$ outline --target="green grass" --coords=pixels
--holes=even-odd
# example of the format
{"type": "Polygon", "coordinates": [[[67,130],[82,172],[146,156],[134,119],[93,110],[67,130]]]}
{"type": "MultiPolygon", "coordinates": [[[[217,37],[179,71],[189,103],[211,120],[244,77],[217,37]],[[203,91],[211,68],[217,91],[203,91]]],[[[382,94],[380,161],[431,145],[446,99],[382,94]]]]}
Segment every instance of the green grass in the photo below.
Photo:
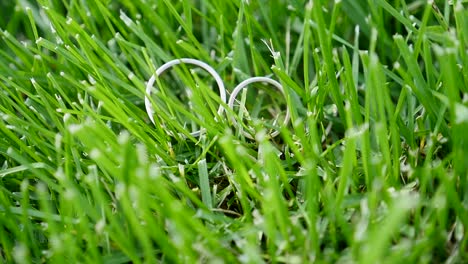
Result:
{"type": "Polygon", "coordinates": [[[315,0],[310,2],[278,0],[265,1],[143,0],[130,1],[82,0],[16,0],[0,2],[0,262],[33,263],[238,263],[466,263],[468,256],[468,135],[468,2],[464,0],[442,1],[402,0],[334,1],[315,0]],[[270,88],[253,85],[238,97],[241,106],[220,116],[216,113],[219,102],[214,82],[203,72],[180,66],[164,74],[158,81],[159,91],[152,96],[156,125],[151,124],[144,108],[145,83],[158,67],[169,60],[186,56],[212,64],[220,74],[229,93],[237,84],[251,76],[270,76],[283,84],[286,95],[284,99],[270,88]],[[291,122],[275,139],[267,136],[274,122],[256,119],[280,112],[287,105],[291,112],[291,122]],[[189,134],[202,128],[207,132],[196,138],[189,134]],[[256,131],[252,141],[242,131],[256,131]],[[191,91],[190,101],[185,89],[195,86],[191,91]],[[237,111],[244,111],[242,121],[237,111]]]}

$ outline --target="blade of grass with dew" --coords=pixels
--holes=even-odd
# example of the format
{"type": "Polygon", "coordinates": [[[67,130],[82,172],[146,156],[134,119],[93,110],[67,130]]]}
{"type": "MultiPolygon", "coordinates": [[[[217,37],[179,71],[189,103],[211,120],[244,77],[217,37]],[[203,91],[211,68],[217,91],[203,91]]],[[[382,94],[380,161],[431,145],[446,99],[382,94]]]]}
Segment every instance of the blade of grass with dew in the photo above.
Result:
{"type": "MultiPolygon", "coordinates": [[[[295,1],[161,1],[118,1],[23,0],[0,2],[0,261],[24,263],[35,262],[229,262],[312,262],[327,263],[462,262],[467,256],[466,172],[465,151],[467,72],[466,48],[468,27],[466,23],[466,1],[367,1],[371,6],[349,1],[311,1],[309,5],[295,1]],[[250,140],[228,121],[232,116],[241,121],[234,111],[226,109],[226,116],[215,113],[221,101],[202,75],[183,66],[172,73],[177,80],[168,87],[201,85],[193,91],[192,110],[175,95],[155,93],[152,99],[157,125],[151,123],[144,109],[145,82],[163,62],[180,57],[192,57],[205,61],[217,69],[229,92],[240,81],[253,76],[272,76],[283,84],[293,116],[291,124],[280,128],[281,136],[273,138],[261,137],[262,123],[250,122],[260,140],[250,140]],[[189,133],[200,128],[207,130],[199,139],[189,133]]],[[[275,107],[262,100],[262,107],[275,107]]],[[[245,114],[255,117],[255,110],[245,114]]]]}

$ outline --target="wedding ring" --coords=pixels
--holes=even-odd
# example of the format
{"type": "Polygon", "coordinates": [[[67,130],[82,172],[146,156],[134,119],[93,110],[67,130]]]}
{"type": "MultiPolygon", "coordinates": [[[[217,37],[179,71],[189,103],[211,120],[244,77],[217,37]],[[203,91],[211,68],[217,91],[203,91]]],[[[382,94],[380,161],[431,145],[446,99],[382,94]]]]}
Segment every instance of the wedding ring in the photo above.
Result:
{"type": "MultiPolygon", "coordinates": [[[[167,70],[178,64],[191,64],[199,67],[203,69],[209,73],[215,80],[217,84],[219,91],[219,95],[223,103],[226,103],[226,92],[223,81],[217,72],[209,65],[201,61],[195,59],[185,58],[178,59],[172,60],[166,63],[159,67],[149,80],[146,86],[145,105],[146,111],[149,117],[153,124],[156,124],[153,116],[154,112],[151,102],[149,98],[151,95],[153,86],[159,76],[167,70]]],[[[224,108],[221,103],[217,111],[218,115],[222,115],[224,108]]],[[[196,137],[201,134],[201,130],[198,130],[191,133],[192,136],[196,137]]]]}
{"type": "MultiPolygon", "coordinates": [[[[238,85],[236,86],[231,95],[228,102],[228,106],[233,110],[234,110],[234,103],[235,99],[240,91],[245,88],[249,85],[253,83],[260,82],[267,83],[273,86],[279,90],[283,95],[284,97],[284,90],[281,84],[278,82],[270,78],[264,77],[252,77],[245,80],[238,85]]],[[[287,125],[290,119],[290,112],[288,107],[286,107],[286,115],[282,126],[287,125]]],[[[280,131],[276,131],[270,134],[271,137],[275,137],[279,135],[280,131]]],[[[244,131],[244,135],[249,138],[252,139],[254,138],[248,133],[244,131]]],[[[238,124],[233,116],[232,121],[234,124],[238,124]]]]}

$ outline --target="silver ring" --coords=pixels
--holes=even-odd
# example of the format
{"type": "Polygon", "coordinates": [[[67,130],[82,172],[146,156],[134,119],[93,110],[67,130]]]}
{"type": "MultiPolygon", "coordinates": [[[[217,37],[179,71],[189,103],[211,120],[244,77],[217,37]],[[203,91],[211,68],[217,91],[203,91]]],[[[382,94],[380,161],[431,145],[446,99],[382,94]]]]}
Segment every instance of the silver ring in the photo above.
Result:
{"type": "MultiPolygon", "coordinates": [[[[154,111],[149,98],[153,86],[155,82],[157,77],[158,77],[167,70],[176,65],[184,63],[185,64],[191,64],[199,67],[203,69],[209,73],[215,80],[218,86],[219,90],[219,94],[222,102],[226,104],[226,92],[223,81],[217,72],[209,65],[201,61],[195,59],[185,58],[178,59],[172,60],[166,63],[159,67],[149,80],[146,86],[145,105],[146,111],[149,117],[153,124],[156,124],[153,117],[154,111]]],[[[224,109],[221,103],[217,111],[218,115],[222,115],[224,109]]],[[[201,134],[201,130],[196,131],[190,134],[195,137],[199,136],[201,134]]]]}
{"type": "MultiPolygon", "coordinates": [[[[272,79],[265,77],[253,77],[245,80],[238,85],[236,86],[231,95],[228,102],[228,106],[233,110],[234,110],[234,103],[235,99],[240,91],[248,85],[257,82],[265,82],[272,85],[280,91],[283,95],[284,97],[284,90],[281,84],[278,82],[272,79]]],[[[290,119],[290,112],[288,107],[286,107],[286,116],[282,126],[287,125],[290,119]]],[[[270,134],[271,137],[275,137],[279,135],[280,131],[276,131],[270,134]]],[[[252,139],[254,138],[248,133],[244,131],[244,135],[249,138],[252,139]]],[[[234,124],[237,124],[234,117],[231,119],[234,124]]]]}

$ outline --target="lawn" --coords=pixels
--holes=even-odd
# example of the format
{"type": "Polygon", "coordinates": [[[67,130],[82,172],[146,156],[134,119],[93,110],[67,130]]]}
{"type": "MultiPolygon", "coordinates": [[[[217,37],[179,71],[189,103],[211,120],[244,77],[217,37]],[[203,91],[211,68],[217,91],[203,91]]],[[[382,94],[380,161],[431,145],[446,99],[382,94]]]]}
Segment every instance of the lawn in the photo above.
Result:
{"type": "Polygon", "coordinates": [[[6,0],[0,2],[0,263],[439,263],[468,263],[468,1],[464,0],[335,0],[228,0],[218,1],[196,0],[6,0]],[[217,79],[195,65],[180,63],[156,76],[156,70],[169,61],[184,58],[196,59],[214,68],[217,79]],[[234,88],[251,77],[272,78],[247,85],[233,96],[234,88]],[[219,83],[226,88],[226,98],[219,90],[219,83]]]}

